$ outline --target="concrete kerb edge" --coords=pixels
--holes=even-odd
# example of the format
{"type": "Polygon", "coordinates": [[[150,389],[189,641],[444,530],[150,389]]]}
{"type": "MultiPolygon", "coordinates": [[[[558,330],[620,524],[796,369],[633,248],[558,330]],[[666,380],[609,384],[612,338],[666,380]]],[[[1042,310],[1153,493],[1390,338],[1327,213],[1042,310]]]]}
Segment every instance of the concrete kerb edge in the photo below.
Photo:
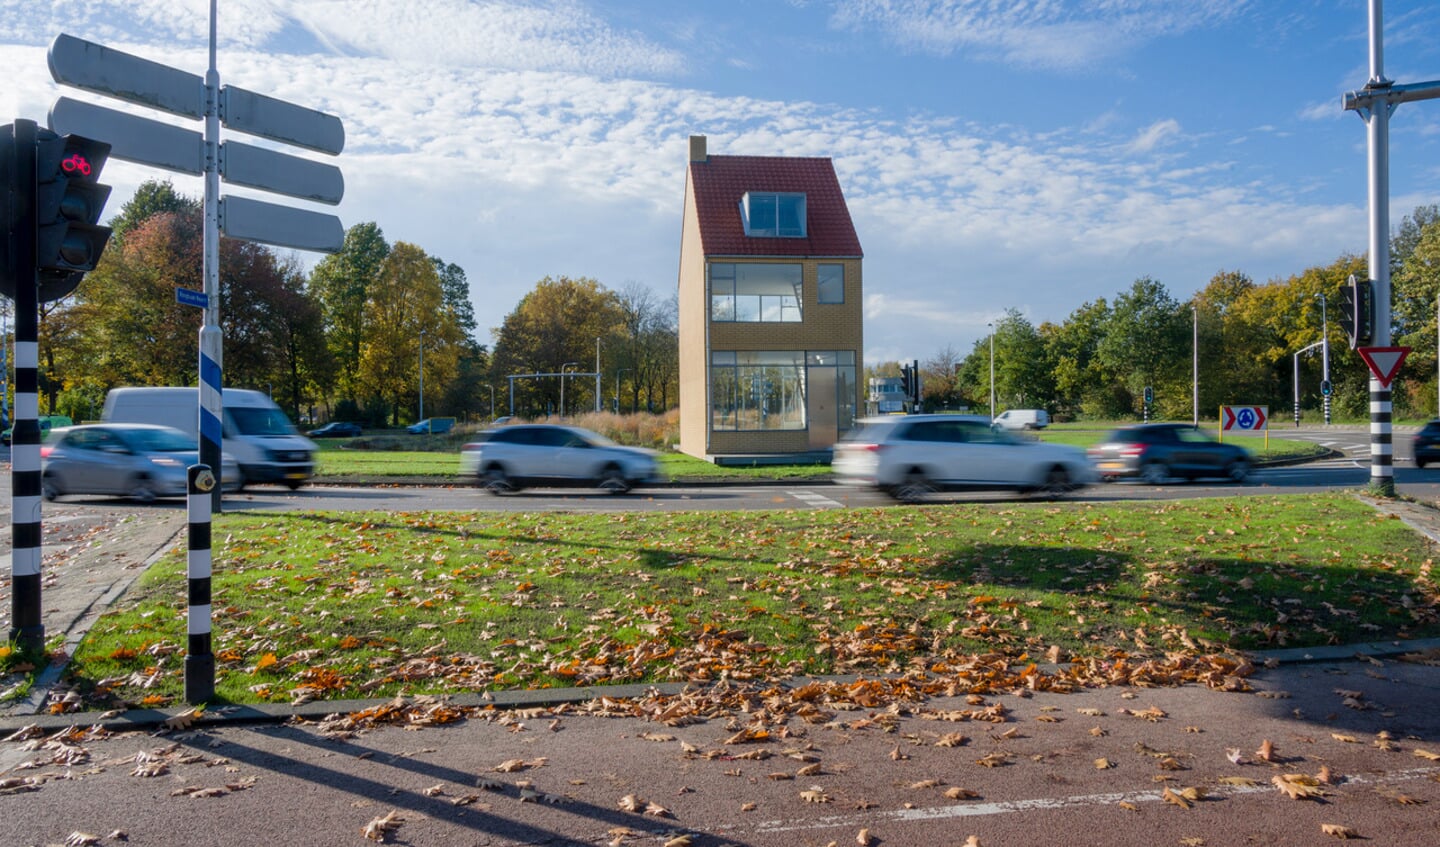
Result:
{"type": "MultiPolygon", "coordinates": [[[[585,703],[602,698],[617,700],[638,698],[653,694],[677,696],[694,689],[694,683],[660,683],[433,695],[435,699],[458,708],[526,709],[585,703]]],[[[356,700],[316,700],[301,704],[272,704],[210,707],[191,727],[285,722],[294,719],[315,720],[377,708],[395,702],[393,698],[356,700]]],[[[1319,647],[1276,649],[1242,654],[1258,665],[1340,662],[1384,658],[1440,650],[1440,638],[1404,641],[1396,640],[1319,647]]],[[[77,712],[58,715],[0,716],[0,735],[31,726],[53,732],[73,726],[100,726],[111,731],[132,731],[150,729],[187,712],[188,708],[138,709],[121,712],[77,712]]],[[[775,683],[795,689],[817,681],[842,685],[879,677],[860,675],[797,678],[775,683]]],[[[1041,664],[1041,669],[1051,673],[1065,667],[1061,664],[1041,664]]]]}

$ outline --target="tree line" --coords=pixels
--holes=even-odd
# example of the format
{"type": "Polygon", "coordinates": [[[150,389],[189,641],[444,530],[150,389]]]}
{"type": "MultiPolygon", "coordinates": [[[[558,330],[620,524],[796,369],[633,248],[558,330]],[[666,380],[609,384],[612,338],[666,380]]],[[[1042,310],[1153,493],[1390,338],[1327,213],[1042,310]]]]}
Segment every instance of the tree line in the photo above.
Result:
{"type": "MultiPolygon", "coordinates": [[[[482,420],[509,410],[508,375],[570,368],[591,371],[597,337],[604,353],[604,382],[626,407],[668,408],[677,402],[675,309],[637,282],[616,293],[589,279],[545,278],[494,331],[495,353],[476,338],[477,325],[465,271],[407,242],[388,243],[376,222],[352,225],[339,252],[322,258],[307,275],[298,258],[253,243],[221,238],[219,254],[219,310],[225,385],[266,390],[296,421],[347,420],[373,426],[398,425],[418,418],[422,389],[424,414],[482,420]]],[[[176,302],[176,289],[203,290],[203,203],[177,193],[169,182],[147,181],[111,221],[112,238],[97,267],[70,296],[41,305],[39,324],[41,411],[97,420],[108,389],[125,385],[196,385],[201,310],[176,302]]],[[[531,380],[516,386],[517,412],[538,413],[558,409],[558,380],[531,380]]],[[[570,379],[567,406],[594,405],[594,380],[570,379]]]]}
{"type": "MultiPolygon", "coordinates": [[[[1351,275],[1366,279],[1366,258],[1346,253],[1329,264],[1259,285],[1242,272],[1221,270],[1189,300],[1177,300],[1159,280],[1143,276],[1113,298],[1085,302],[1060,323],[1033,324],[1015,309],[1007,310],[966,354],[949,346],[921,362],[923,405],[927,410],[963,409],[989,413],[992,364],[996,412],[1009,408],[1045,408],[1058,419],[1124,419],[1141,417],[1145,387],[1153,391],[1152,417],[1188,421],[1196,406],[1193,394],[1197,385],[1199,417],[1214,420],[1221,405],[1267,405],[1275,421],[1289,419],[1295,396],[1298,353],[1300,405],[1312,414],[1322,408],[1322,355],[1319,347],[1301,354],[1328,329],[1332,413],[1339,418],[1368,419],[1368,367],[1350,347],[1340,315],[1340,291],[1351,275]]],[[[1396,417],[1428,417],[1437,415],[1437,296],[1440,292],[1440,206],[1421,206],[1398,227],[1391,240],[1392,341],[1413,348],[1393,386],[1396,417]]],[[[899,377],[900,363],[881,363],[870,375],[899,377]]]]}

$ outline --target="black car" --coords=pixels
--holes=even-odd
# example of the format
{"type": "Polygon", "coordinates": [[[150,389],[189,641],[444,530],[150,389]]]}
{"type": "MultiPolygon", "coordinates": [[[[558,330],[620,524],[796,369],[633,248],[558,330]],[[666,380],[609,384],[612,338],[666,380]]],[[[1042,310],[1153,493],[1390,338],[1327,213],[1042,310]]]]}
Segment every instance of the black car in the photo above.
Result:
{"type": "Polygon", "coordinates": [[[1413,458],[1418,468],[1425,468],[1427,464],[1440,461],[1440,419],[1428,421],[1413,437],[1413,458]]]}
{"type": "Polygon", "coordinates": [[[345,422],[331,422],[317,429],[309,431],[307,435],[314,438],[323,438],[327,437],[338,438],[353,438],[361,435],[361,427],[357,424],[345,422]]]}
{"type": "Polygon", "coordinates": [[[1253,459],[1248,451],[1236,445],[1219,442],[1191,424],[1161,423],[1122,427],[1110,433],[1102,443],[1089,449],[1088,453],[1102,479],[1137,477],[1148,483],[1159,484],[1176,477],[1190,479],[1219,476],[1240,484],[1247,479],[1253,469],[1253,459]]]}

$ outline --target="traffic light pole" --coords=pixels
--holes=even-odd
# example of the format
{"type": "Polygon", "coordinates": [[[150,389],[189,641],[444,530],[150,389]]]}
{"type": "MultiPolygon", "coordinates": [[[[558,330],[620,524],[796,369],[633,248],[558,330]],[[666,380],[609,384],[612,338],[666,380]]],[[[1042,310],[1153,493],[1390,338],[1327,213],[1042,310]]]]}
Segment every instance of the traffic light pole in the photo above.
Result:
{"type": "MultiPolygon", "coordinates": [[[[1378,347],[1389,347],[1391,343],[1391,293],[1389,259],[1389,138],[1388,123],[1391,112],[1402,102],[1440,98],[1440,82],[1398,85],[1383,76],[1383,53],[1382,0],[1369,0],[1369,35],[1370,51],[1369,78],[1364,89],[1344,94],[1343,109],[1357,112],[1367,125],[1369,229],[1368,271],[1372,282],[1372,343],[1378,347]]],[[[1372,374],[1370,381],[1371,489],[1382,496],[1394,496],[1391,388],[1372,374]]]]}
{"type": "Polygon", "coordinates": [[[15,418],[12,433],[12,552],[11,561],[12,597],[11,640],[24,649],[43,651],[45,635],[41,612],[42,517],[40,438],[38,420],[38,277],[36,246],[38,223],[34,200],[36,176],[36,123],[30,120],[15,120],[12,130],[11,188],[16,195],[12,203],[10,273],[16,314],[15,337],[15,418]]]}

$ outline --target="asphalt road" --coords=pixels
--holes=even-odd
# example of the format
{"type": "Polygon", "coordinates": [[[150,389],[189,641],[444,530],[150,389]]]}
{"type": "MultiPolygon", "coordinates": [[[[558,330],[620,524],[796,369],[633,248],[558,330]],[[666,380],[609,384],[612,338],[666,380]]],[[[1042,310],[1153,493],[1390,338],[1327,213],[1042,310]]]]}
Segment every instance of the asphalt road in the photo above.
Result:
{"type": "Polygon", "coordinates": [[[30,791],[0,795],[3,844],[60,844],[74,833],[101,835],[100,844],[200,847],[266,843],[346,847],[366,843],[361,830],[377,818],[400,819],[387,842],[438,847],[484,845],[883,845],[999,845],[1141,847],[1160,845],[1314,845],[1332,842],[1322,826],[1343,826],[1370,844],[1433,847],[1440,837],[1440,714],[1440,667],[1386,660],[1342,660],[1282,665],[1252,680],[1260,694],[1223,693],[1194,686],[987,697],[980,703],[954,698],[888,709],[832,708],[822,700],[813,720],[769,718],[759,702],[747,713],[677,726],[636,718],[589,717],[543,709],[425,729],[389,727],[329,738],[314,724],[219,725],[166,733],[131,732],[102,740],[75,736],[62,746],[55,738],[0,744],[9,777],[35,780],[30,791]],[[1277,776],[1317,777],[1327,776],[1312,799],[1292,799],[1272,782],[1277,776]],[[767,739],[735,743],[737,730],[765,726],[767,739]],[[961,717],[987,707],[1004,714],[998,723],[961,717]],[[1164,798],[1167,790],[1181,798],[1200,793],[1183,805],[1164,798]]]}

